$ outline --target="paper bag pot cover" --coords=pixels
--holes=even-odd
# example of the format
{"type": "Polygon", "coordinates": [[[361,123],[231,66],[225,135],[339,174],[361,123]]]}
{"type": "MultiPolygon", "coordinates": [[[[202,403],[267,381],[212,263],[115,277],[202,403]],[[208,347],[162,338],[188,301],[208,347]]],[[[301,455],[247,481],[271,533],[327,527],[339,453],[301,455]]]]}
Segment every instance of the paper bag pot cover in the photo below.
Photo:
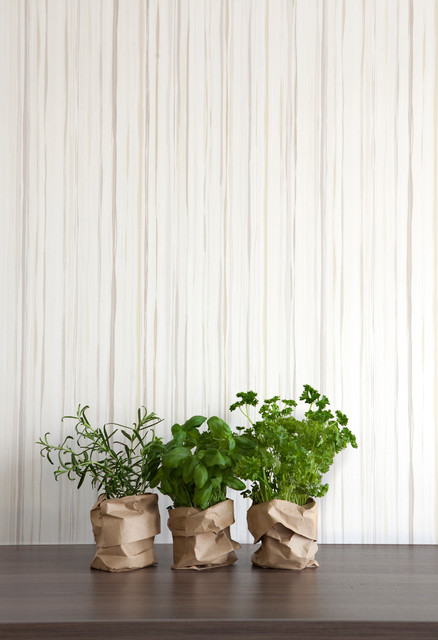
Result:
{"type": "Polygon", "coordinates": [[[113,572],[129,571],[157,564],[153,548],[154,537],[160,532],[160,519],[158,507],[158,496],[153,493],[119,498],[109,499],[104,495],[100,496],[90,512],[91,521],[97,550],[91,565],[92,568],[113,572]]]}
{"type": "Polygon", "coordinates": [[[247,517],[249,531],[254,537],[256,543],[261,542],[261,545],[250,558],[254,564],[265,568],[271,568],[300,570],[305,568],[318,566],[315,556],[318,548],[316,543],[317,531],[317,503],[311,498],[304,507],[285,500],[274,499],[268,502],[254,505],[248,510],[247,517]]]}
{"type": "Polygon", "coordinates": [[[232,564],[238,559],[234,551],[241,545],[231,539],[230,527],[234,522],[233,500],[226,500],[204,510],[191,507],[180,507],[169,510],[168,526],[172,533],[173,539],[173,562],[172,569],[187,569],[200,570],[216,568],[232,564]]]}

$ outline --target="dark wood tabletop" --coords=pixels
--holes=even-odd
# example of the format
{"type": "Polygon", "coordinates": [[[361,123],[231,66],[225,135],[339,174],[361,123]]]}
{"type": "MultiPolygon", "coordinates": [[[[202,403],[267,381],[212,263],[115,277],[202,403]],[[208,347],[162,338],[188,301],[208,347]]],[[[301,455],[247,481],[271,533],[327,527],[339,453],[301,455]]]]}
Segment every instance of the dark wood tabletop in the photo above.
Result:
{"type": "Polygon", "coordinates": [[[299,572],[256,568],[251,565],[250,556],[255,547],[246,544],[238,551],[239,561],[231,567],[199,572],[171,570],[171,545],[155,545],[159,566],[126,573],[108,573],[89,569],[94,547],[89,545],[45,545],[41,546],[0,546],[0,638],[59,639],[156,638],[162,640],[181,638],[273,639],[294,638],[403,639],[438,639],[438,546],[384,545],[320,545],[317,557],[320,567],[299,572]]]}

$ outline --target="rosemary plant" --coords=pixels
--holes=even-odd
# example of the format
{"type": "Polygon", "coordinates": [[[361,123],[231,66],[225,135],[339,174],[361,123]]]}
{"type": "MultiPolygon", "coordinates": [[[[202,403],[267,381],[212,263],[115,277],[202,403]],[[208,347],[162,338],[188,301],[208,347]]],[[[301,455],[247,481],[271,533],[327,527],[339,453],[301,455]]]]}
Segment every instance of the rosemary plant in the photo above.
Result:
{"type": "Polygon", "coordinates": [[[68,435],[60,445],[53,445],[48,441],[49,431],[35,443],[41,445],[41,457],[46,457],[50,464],[58,466],[54,473],[56,480],[61,476],[65,475],[72,481],[78,480],[79,489],[86,478],[91,479],[91,485],[99,490],[103,488],[107,498],[114,498],[143,494],[150,485],[150,481],[157,473],[164,447],[161,439],[155,435],[154,427],[162,420],[153,413],[148,414],[145,407],[138,408],[137,420],[131,427],[112,422],[104,424],[102,428],[92,427],[86,414],[88,407],[79,405],[76,416],[64,416],[62,420],[75,420],[74,435],[68,435]]]}

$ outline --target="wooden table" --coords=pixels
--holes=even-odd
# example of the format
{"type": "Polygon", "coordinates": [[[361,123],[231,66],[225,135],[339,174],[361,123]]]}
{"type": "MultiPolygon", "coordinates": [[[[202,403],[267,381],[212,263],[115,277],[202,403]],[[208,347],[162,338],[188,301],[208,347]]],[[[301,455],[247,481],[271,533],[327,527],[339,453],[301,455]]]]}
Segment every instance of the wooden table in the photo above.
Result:
{"type": "Polygon", "coordinates": [[[242,639],[322,638],[360,640],[365,638],[438,639],[438,546],[350,545],[321,545],[317,557],[321,567],[300,572],[261,569],[251,566],[250,559],[253,545],[244,545],[235,566],[202,572],[171,571],[171,545],[155,545],[160,566],[127,573],[113,574],[89,569],[94,547],[87,545],[58,546],[0,546],[0,638],[57,639],[82,638],[80,640],[152,638],[162,640],[185,638],[204,640],[211,638],[242,639]]]}

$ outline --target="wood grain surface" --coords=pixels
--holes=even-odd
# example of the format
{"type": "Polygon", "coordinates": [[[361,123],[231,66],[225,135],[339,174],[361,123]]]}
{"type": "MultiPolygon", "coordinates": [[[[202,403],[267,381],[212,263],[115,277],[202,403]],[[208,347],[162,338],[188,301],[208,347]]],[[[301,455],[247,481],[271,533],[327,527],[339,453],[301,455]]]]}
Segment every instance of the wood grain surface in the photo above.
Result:
{"type": "Polygon", "coordinates": [[[262,638],[393,638],[436,639],[438,635],[438,551],[435,546],[355,545],[321,545],[317,556],[321,567],[297,572],[266,570],[253,567],[250,562],[253,545],[244,545],[239,552],[239,561],[232,567],[201,572],[171,571],[171,545],[156,545],[159,566],[127,573],[113,574],[91,570],[89,565],[93,555],[93,545],[67,545],[63,546],[0,546],[0,638],[127,638],[262,638]]]}

